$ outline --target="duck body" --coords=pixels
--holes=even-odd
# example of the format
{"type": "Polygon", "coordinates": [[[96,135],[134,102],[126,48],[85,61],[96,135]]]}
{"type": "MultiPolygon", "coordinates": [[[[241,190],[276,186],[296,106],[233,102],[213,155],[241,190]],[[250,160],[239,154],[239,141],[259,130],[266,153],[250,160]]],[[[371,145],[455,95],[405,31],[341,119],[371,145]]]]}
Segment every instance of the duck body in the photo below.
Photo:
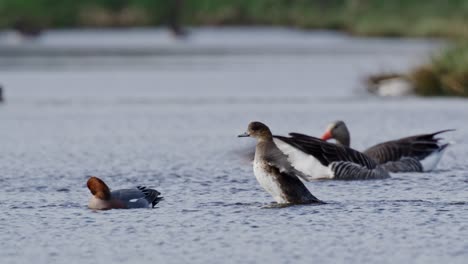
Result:
{"type": "Polygon", "coordinates": [[[266,149],[269,149],[277,147],[271,142],[259,142],[256,148],[256,152],[253,164],[254,175],[261,186],[271,195],[272,195],[275,201],[280,204],[297,204],[320,203],[322,202],[313,196],[299,178],[286,172],[281,172],[279,168],[272,165],[268,160],[264,154],[266,149]]]}
{"type": "Polygon", "coordinates": [[[253,171],[256,178],[261,187],[268,193],[269,193],[278,204],[319,204],[324,203],[312,195],[304,184],[299,178],[301,173],[293,168],[288,161],[286,156],[279,150],[273,141],[273,137],[268,127],[262,123],[258,122],[251,122],[248,127],[248,131],[238,137],[254,137],[257,141],[253,166],[253,171]]]}
{"type": "Polygon", "coordinates": [[[122,189],[111,191],[103,181],[96,177],[92,177],[88,180],[87,185],[93,195],[90,200],[88,206],[91,209],[98,210],[121,209],[126,209],[143,208],[154,207],[162,198],[157,190],[147,188],[143,186],[127,189],[122,189]]]}
{"type": "Polygon", "coordinates": [[[88,206],[88,208],[96,210],[100,210],[119,209],[127,209],[126,205],[122,202],[117,199],[106,200],[98,198],[94,196],[90,199],[88,206]]]}

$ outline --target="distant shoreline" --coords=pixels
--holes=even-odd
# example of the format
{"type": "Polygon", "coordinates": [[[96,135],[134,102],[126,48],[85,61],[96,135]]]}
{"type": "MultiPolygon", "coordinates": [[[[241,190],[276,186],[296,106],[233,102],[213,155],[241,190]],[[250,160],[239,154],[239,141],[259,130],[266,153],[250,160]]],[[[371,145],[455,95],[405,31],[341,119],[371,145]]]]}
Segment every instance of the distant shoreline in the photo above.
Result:
{"type": "Polygon", "coordinates": [[[463,1],[450,1],[430,0],[424,1],[424,7],[417,1],[353,0],[280,1],[260,0],[251,1],[215,0],[196,0],[152,1],[143,0],[125,1],[102,1],[96,0],[64,1],[52,6],[48,0],[23,0],[20,5],[17,0],[3,0],[0,6],[0,29],[19,27],[26,30],[30,27],[57,28],[90,28],[160,26],[165,25],[172,27],[187,25],[192,26],[245,25],[288,26],[309,29],[327,29],[344,31],[355,35],[405,37],[448,37],[452,38],[467,37],[468,11],[463,1]]]}
{"type": "Polygon", "coordinates": [[[360,36],[407,37],[433,37],[450,39],[459,44],[439,54],[435,54],[432,61],[407,73],[396,73],[411,81],[411,85],[416,94],[429,96],[442,95],[468,96],[468,9],[464,1],[443,1],[437,0],[417,1],[357,0],[274,1],[268,0],[243,1],[237,0],[184,0],[162,1],[135,0],[131,1],[106,1],[94,0],[72,1],[61,1],[52,6],[48,0],[3,0],[0,6],[0,30],[13,28],[26,35],[34,37],[43,29],[78,28],[117,28],[167,26],[177,36],[185,35],[184,26],[221,26],[230,25],[245,26],[254,25],[295,27],[305,29],[336,30],[360,36]]]}

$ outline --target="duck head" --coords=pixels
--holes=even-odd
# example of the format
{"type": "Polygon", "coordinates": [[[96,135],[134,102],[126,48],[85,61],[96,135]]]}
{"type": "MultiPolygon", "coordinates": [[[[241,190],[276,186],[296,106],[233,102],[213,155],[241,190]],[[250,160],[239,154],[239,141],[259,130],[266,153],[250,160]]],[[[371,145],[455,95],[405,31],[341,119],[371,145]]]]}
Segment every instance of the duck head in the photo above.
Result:
{"type": "Polygon", "coordinates": [[[272,138],[272,134],[269,128],[264,124],[260,122],[256,121],[254,121],[249,124],[246,132],[240,135],[237,136],[240,137],[251,137],[255,138],[259,140],[267,140],[272,138]]]}
{"type": "Polygon", "coordinates": [[[87,186],[90,191],[95,197],[100,199],[103,200],[109,200],[111,197],[111,195],[109,187],[100,179],[96,177],[93,176],[89,178],[87,182],[87,186]]]}

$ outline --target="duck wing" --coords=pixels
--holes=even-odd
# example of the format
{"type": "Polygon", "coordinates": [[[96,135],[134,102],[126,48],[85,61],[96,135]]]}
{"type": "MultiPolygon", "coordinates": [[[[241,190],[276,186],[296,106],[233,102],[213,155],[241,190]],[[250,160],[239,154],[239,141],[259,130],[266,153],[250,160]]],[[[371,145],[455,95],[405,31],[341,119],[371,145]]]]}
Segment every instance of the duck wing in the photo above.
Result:
{"type": "Polygon", "coordinates": [[[153,189],[146,188],[145,186],[140,186],[130,189],[123,189],[112,191],[111,194],[112,199],[114,199],[126,205],[127,208],[138,208],[147,207],[151,205],[153,207],[163,198],[158,195],[162,194],[158,191],[153,189]]]}

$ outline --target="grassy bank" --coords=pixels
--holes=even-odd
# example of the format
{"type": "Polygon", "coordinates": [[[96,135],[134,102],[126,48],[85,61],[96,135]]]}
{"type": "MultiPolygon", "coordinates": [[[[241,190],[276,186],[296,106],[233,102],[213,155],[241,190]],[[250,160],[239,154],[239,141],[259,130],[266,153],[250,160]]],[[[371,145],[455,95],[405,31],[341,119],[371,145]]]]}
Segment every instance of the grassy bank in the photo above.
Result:
{"type": "MultiPolygon", "coordinates": [[[[248,25],[252,24],[269,25],[285,25],[305,28],[338,29],[362,35],[397,36],[421,36],[468,37],[468,1],[462,0],[442,1],[438,0],[275,0],[184,0],[181,5],[180,20],[187,25],[248,25]]],[[[119,27],[161,25],[169,22],[176,1],[172,0],[9,0],[0,0],[0,27],[11,27],[20,19],[26,19],[46,27],[56,28],[71,27],[119,27]]]]}
{"type": "Polygon", "coordinates": [[[468,96],[468,43],[468,19],[468,1],[462,0],[305,0],[95,0],[0,0],[0,28],[10,28],[18,25],[48,28],[99,27],[159,26],[177,21],[184,25],[273,25],[290,26],[311,29],[335,29],[358,35],[404,37],[444,37],[463,43],[437,56],[428,64],[416,69],[407,75],[412,82],[416,92],[422,95],[457,95],[468,96]]]}
{"type": "Polygon", "coordinates": [[[425,96],[468,96],[468,43],[462,43],[448,49],[440,54],[436,55],[427,65],[423,65],[415,69],[408,74],[409,78],[413,84],[416,93],[425,96]]]}
{"type": "Polygon", "coordinates": [[[388,72],[379,73],[368,76],[364,82],[370,92],[382,95],[385,94],[385,90],[379,92],[379,88],[388,87],[388,83],[392,81],[401,81],[410,86],[415,93],[422,96],[461,96],[468,97],[468,44],[461,42],[460,44],[452,46],[435,55],[425,64],[415,68],[406,73],[388,72]]]}

